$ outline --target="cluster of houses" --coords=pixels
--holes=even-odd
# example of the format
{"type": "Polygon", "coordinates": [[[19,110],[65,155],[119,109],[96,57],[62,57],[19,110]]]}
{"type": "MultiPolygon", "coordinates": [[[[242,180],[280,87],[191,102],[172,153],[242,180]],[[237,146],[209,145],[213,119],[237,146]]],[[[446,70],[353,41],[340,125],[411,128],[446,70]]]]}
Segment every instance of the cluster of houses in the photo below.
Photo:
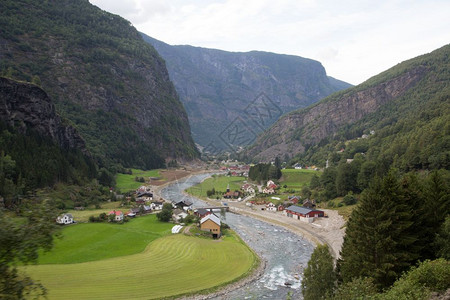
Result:
{"type": "Polygon", "coordinates": [[[268,180],[266,186],[262,191],[262,193],[271,195],[275,193],[275,191],[278,187],[272,180],[268,180]]]}
{"type": "Polygon", "coordinates": [[[219,169],[222,171],[227,171],[230,176],[239,176],[248,177],[249,169],[250,171],[250,166],[248,165],[232,165],[228,166],[224,166],[219,169]]]}

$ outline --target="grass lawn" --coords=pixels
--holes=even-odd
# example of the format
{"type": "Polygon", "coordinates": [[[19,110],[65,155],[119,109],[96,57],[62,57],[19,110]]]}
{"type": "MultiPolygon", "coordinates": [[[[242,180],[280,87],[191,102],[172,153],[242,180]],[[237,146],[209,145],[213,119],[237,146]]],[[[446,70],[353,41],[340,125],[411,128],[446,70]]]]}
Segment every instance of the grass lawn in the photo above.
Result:
{"type": "Polygon", "coordinates": [[[52,251],[39,255],[38,263],[43,264],[64,264],[77,263],[104,259],[127,255],[135,254],[143,251],[150,242],[165,235],[169,234],[173,224],[161,222],[157,220],[156,215],[150,215],[143,217],[135,218],[124,224],[98,223],[75,224],[65,227],[62,231],[62,239],[55,239],[55,245],[52,251]]]}
{"type": "Polygon", "coordinates": [[[104,212],[107,213],[112,210],[114,209],[118,210],[122,210],[124,213],[129,210],[127,209],[129,208],[120,208],[120,202],[116,201],[118,202],[107,202],[101,203],[101,207],[100,209],[96,209],[74,210],[70,210],[67,212],[72,214],[76,222],[88,222],[90,216],[95,215],[93,216],[98,216],[99,214],[104,212]]]}
{"type": "MultiPolygon", "coordinates": [[[[282,169],[282,177],[280,181],[281,186],[287,185],[287,190],[294,189],[300,191],[304,185],[309,185],[310,181],[314,174],[320,175],[319,171],[302,169],[282,169]]],[[[283,187],[281,191],[285,190],[283,187]]]]}
{"type": "Polygon", "coordinates": [[[137,189],[139,187],[143,184],[143,183],[135,181],[136,176],[137,177],[144,177],[147,181],[149,177],[160,177],[159,169],[152,170],[148,171],[145,171],[137,169],[132,169],[132,175],[126,174],[122,174],[118,173],[116,176],[116,187],[122,192],[126,192],[137,189]]]}
{"type": "MultiPolygon", "coordinates": [[[[36,265],[21,267],[28,275],[39,280],[48,290],[48,299],[152,299],[192,293],[200,291],[210,291],[215,287],[234,281],[246,274],[257,264],[257,258],[251,250],[237,237],[227,237],[219,241],[188,236],[178,234],[164,237],[151,242],[143,252],[137,254],[90,262],[76,264],[36,265]]],[[[117,245],[123,242],[117,240],[117,245]]]]}
{"type": "Polygon", "coordinates": [[[205,180],[201,183],[187,189],[186,192],[194,196],[201,198],[207,198],[207,191],[213,188],[217,191],[225,192],[229,183],[230,189],[232,191],[236,190],[240,190],[241,187],[246,179],[247,178],[243,177],[214,176],[205,180]]]}

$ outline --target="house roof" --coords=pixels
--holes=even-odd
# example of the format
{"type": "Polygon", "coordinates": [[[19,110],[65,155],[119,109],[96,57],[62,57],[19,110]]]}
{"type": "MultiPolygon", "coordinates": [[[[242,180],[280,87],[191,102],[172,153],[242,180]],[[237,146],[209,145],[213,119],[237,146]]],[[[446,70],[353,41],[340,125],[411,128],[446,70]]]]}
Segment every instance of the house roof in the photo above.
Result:
{"type": "Polygon", "coordinates": [[[111,211],[107,214],[112,215],[110,214],[115,214],[117,216],[123,215],[122,211],[111,211]]]}
{"type": "Polygon", "coordinates": [[[285,209],[288,210],[302,214],[306,214],[311,212],[315,210],[304,207],[300,207],[295,205],[292,205],[290,206],[289,207],[285,209]]]}
{"type": "Polygon", "coordinates": [[[200,209],[197,209],[197,214],[201,215],[205,215],[206,213],[210,213],[210,211],[206,209],[202,208],[198,208],[200,209]]]}
{"type": "Polygon", "coordinates": [[[219,217],[218,217],[214,214],[210,214],[204,217],[200,220],[200,224],[202,224],[208,220],[210,220],[214,222],[215,223],[220,226],[221,225],[221,221],[220,221],[219,217]]]}

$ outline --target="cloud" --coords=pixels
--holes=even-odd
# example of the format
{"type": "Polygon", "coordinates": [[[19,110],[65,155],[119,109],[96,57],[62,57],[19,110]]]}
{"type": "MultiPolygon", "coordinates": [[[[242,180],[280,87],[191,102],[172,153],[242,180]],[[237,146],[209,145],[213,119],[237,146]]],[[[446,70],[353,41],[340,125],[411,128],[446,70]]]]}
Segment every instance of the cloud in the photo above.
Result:
{"type": "Polygon", "coordinates": [[[170,1],[150,0],[91,0],[92,3],[108,11],[118,14],[131,21],[140,31],[170,44],[186,44],[232,51],[243,51],[258,50],[297,55],[318,60],[325,66],[327,73],[336,78],[357,84],[373,76],[402,61],[430,51],[450,42],[450,23],[447,18],[450,13],[450,1],[446,0],[423,1],[419,0],[389,0],[371,1],[349,0],[340,1],[328,0],[246,0],[174,0],[170,1]]]}

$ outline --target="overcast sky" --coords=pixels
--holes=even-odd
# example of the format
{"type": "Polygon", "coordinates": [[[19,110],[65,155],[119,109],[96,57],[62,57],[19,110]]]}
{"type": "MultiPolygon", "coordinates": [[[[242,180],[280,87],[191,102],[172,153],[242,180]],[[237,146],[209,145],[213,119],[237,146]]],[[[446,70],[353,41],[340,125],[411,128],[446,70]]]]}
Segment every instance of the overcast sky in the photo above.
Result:
{"type": "Polygon", "coordinates": [[[431,51],[450,43],[450,0],[418,0],[414,1],[390,0],[324,0],[320,1],[310,0],[140,0],[89,0],[92,4],[128,19],[138,30],[152,37],[173,45],[185,44],[231,51],[246,51],[257,50],[296,55],[317,60],[321,62],[329,75],[356,85],[385,70],[403,61],[431,51]]]}

